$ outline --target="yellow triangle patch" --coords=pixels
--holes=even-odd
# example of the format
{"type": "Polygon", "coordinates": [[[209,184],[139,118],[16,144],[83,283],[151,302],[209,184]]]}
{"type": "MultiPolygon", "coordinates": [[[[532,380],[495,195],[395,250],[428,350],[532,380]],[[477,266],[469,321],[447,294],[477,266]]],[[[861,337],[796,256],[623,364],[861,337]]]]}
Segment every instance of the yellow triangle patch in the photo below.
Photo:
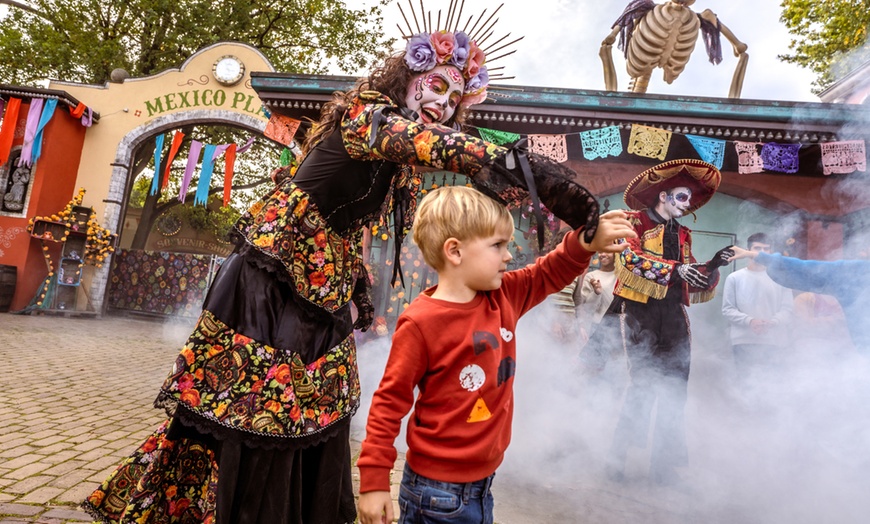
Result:
{"type": "Polygon", "coordinates": [[[492,417],[492,415],[482,397],[479,397],[474,406],[467,420],[469,423],[485,421],[492,417]]]}

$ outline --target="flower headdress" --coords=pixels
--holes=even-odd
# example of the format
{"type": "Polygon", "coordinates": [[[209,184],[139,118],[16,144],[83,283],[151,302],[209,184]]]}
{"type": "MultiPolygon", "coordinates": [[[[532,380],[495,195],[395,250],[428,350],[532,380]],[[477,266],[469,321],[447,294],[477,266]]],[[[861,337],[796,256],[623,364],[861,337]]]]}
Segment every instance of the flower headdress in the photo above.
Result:
{"type": "Polygon", "coordinates": [[[504,4],[500,5],[481,23],[486,15],[486,8],[471,25],[473,15],[469,16],[462,29],[459,29],[464,1],[451,0],[448,9],[443,30],[441,26],[441,9],[437,15],[437,23],[432,25],[432,11],[425,11],[421,0],[419,18],[413,7],[412,0],[407,0],[416,28],[416,32],[412,27],[400,3],[399,8],[407,26],[408,34],[398,25],[401,35],[407,40],[404,59],[409,68],[416,72],[428,71],[440,65],[449,65],[457,67],[462,73],[465,83],[464,95],[461,104],[466,106],[479,103],[486,99],[490,80],[506,80],[514,77],[504,77],[500,71],[502,67],[490,68],[489,63],[514,53],[513,49],[494,58],[486,58],[490,55],[503,50],[521,40],[523,36],[507,43],[501,44],[510,36],[510,32],[485,48],[481,47],[493,36],[493,28],[498,21],[495,16],[504,4]]]}

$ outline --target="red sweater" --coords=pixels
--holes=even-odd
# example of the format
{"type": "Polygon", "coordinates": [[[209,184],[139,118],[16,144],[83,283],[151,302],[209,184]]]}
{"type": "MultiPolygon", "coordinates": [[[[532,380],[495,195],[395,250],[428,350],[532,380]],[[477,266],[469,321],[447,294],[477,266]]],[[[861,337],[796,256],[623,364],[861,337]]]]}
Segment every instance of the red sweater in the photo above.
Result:
{"type": "Polygon", "coordinates": [[[415,472],[436,480],[460,483],[480,480],[492,474],[500,464],[510,440],[513,409],[513,379],[516,363],[515,329],[518,319],[550,294],[563,289],[587,267],[592,254],[581,248],[576,231],[569,234],[558,248],[526,268],[507,272],[499,289],[480,293],[469,303],[454,303],[431,298],[434,288],[424,291],[398,318],[390,353],[383,378],[373,398],[358,464],[361,476],[361,492],[390,490],[389,474],[398,455],[394,445],[402,419],[413,406],[414,411],[408,421],[406,461],[415,472]],[[414,387],[420,388],[415,403],[414,387]]]}

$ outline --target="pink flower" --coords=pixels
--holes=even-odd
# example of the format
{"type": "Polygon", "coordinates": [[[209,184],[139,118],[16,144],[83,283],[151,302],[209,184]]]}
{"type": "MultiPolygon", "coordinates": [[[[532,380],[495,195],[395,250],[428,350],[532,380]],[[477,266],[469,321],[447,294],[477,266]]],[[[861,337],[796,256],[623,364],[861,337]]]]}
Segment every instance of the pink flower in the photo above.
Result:
{"type": "Polygon", "coordinates": [[[437,57],[437,61],[440,65],[446,63],[451,57],[455,47],[454,35],[445,31],[440,31],[433,33],[430,37],[430,41],[436,52],[437,57]]]}
{"type": "Polygon", "coordinates": [[[479,73],[480,67],[485,63],[485,53],[477,46],[476,42],[472,42],[470,45],[469,55],[466,63],[465,78],[473,78],[479,73]]]}

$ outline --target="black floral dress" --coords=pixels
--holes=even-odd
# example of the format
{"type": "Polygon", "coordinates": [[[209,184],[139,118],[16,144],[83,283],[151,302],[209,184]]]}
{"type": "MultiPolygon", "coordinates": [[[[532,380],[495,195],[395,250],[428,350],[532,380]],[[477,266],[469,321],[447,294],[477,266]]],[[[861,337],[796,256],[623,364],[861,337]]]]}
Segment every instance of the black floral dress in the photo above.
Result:
{"type": "Polygon", "coordinates": [[[411,226],[420,182],[410,165],[426,166],[472,175],[508,150],[443,126],[418,124],[403,117],[398,107],[378,92],[363,92],[348,109],[338,129],[307,154],[294,178],[283,182],[248,211],[235,226],[236,251],[224,262],[207,296],[201,317],[177,358],[154,403],[168,412],[169,418],[82,503],[101,522],[263,524],[334,524],[354,522],[356,516],[351,477],[349,422],[359,403],[360,392],[350,303],[354,302],[359,313],[356,327],[365,328],[373,317],[362,256],[362,231],[367,222],[392,213],[399,242],[411,226]]]}

